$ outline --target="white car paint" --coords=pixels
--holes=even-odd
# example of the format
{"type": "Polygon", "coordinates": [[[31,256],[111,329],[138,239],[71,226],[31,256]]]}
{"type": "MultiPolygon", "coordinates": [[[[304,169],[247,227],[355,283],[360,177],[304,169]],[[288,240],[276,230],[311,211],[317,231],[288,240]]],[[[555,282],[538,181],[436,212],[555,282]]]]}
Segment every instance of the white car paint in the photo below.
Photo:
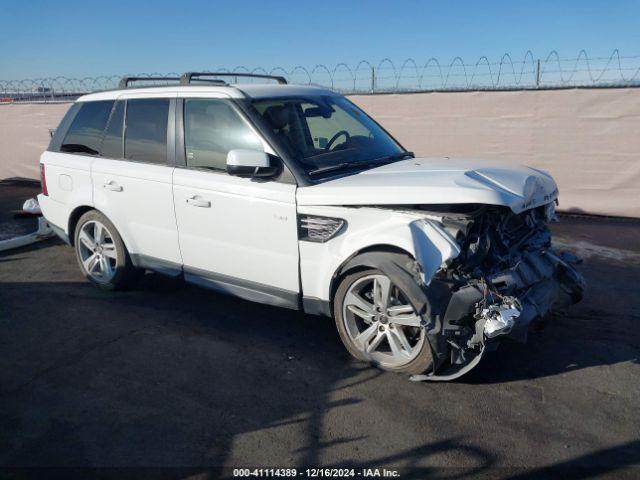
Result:
{"type": "Polygon", "coordinates": [[[300,266],[303,294],[308,297],[329,301],[331,283],[335,274],[345,262],[362,250],[374,247],[395,247],[408,253],[415,258],[417,254],[410,224],[417,222],[420,228],[430,235],[432,248],[430,257],[424,257],[425,262],[422,266],[423,271],[429,274],[428,280],[443,263],[455,257],[459,252],[450,246],[453,239],[441,229],[434,229],[429,223],[434,220],[426,219],[425,213],[366,207],[308,206],[298,206],[298,214],[304,214],[333,217],[345,219],[348,226],[344,233],[337,235],[327,243],[300,242],[300,266]]]}
{"type": "Polygon", "coordinates": [[[412,158],[312,186],[299,188],[297,197],[298,205],[389,205],[477,203],[507,206],[517,213],[556,200],[558,193],[557,187],[551,176],[544,172],[523,166],[514,166],[477,160],[430,158],[412,158]]]}
{"type": "Polygon", "coordinates": [[[48,196],[40,195],[38,198],[41,209],[48,221],[63,230],[65,234],[69,234],[68,229],[68,223],[70,215],[76,208],[84,206],[93,206],[93,194],[91,172],[91,166],[94,158],[70,154],[45,151],[41,157],[39,162],[46,165],[48,196]]]}
{"type": "Polygon", "coordinates": [[[124,97],[135,98],[169,97],[178,95],[182,97],[217,97],[244,98],[248,96],[252,98],[260,98],[295,95],[339,95],[336,93],[323,87],[299,85],[276,85],[268,84],[245,84],[238,86],[232,84],[227,86],[215,86],[209,85],[182,87],[176,86],[156,87],[151,90],[147,88],[130,88],[125,91],[121,90],[113,90],[93,93],[79,97],[78,102],[105,100],[112,100],[124,97]]]}

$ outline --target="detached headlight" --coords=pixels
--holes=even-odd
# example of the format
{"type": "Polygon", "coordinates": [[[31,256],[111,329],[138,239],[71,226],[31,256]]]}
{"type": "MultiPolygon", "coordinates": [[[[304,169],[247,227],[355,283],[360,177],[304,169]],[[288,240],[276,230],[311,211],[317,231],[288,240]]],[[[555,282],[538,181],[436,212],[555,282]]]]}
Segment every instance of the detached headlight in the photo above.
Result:
{"type": "Polygon", "coordinates": [[[299,238],[302,240],[322,243],[327,241],[339,233],[346,224],[345,220],[337,218],[303,215],[299,216],[299,238]]]}

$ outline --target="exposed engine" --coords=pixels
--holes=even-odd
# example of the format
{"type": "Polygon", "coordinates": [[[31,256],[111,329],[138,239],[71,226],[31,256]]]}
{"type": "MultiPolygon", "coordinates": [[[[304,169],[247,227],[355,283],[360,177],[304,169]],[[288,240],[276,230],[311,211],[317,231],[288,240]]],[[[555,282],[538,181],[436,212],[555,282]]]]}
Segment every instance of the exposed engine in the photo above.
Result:
{"type": "Polygon", "coordinates": [[[552,307],[558,306],[565,296],[566,304],[580,301],[585,282],[571,265],[579,260],[570,254],[559,254],[552,249],[548,223],[555,219],[555,205],[551,203],[516,215],[509,208],[484,205],[456,205],[456,211],[434,212],[432,208],[421,208],[443,217],[441,222],[462,247],[459,255],[438,271],[428,288],[441,291],[437,324],[432,328],[430,338],[434,352],[439,358],[435,359],[434,371],[442,378],[450,379],[462,375],[485,351],[496,347],[499,338],[507,336],[525,342],[530,324],[549,315],[552,307]]]}

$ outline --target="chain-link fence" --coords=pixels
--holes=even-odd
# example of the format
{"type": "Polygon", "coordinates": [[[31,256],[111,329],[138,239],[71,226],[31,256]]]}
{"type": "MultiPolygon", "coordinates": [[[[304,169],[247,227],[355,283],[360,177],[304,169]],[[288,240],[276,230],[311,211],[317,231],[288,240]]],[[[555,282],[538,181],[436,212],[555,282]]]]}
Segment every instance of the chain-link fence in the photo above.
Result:
{"type": "MultiPolygon", "coordinates": [[[[377,63],[364,60],[352,66],[342,62],[331,66],[320,64],[310,67],[300,65],[290,68],[277,67],[271,68],[237,66],[233,69],[223,68],[203,70],[239,74],[247,73],[285,76],[289,83],[322,85],[344,93],[379,93],[400,92],[547,89],[587,87],[617,87],[640,86],[640,56],[622,56],[616,49],[607,57],[589,57],[584,49],[575,58],[562,58],[555,50],[543,57],[537,58],[528,50],[522,60],[514,60],[511,55],[505,54],[496,62],[483,55],[475,63],[465,63],[460,56],[449,62],[442,62],[434,57],[422,62],[411,58],[398,63],[386,58],[377,63]]],[[[72,100],[85,93],[116,88],[124,74],[81,78],[58,77],[16,80],[0,80],[0,102],[48,102],[72,100]]],[[[178,73],[139,73],[134,76],[147,77],[177,77],[178,73]]],[[[155,85],[172,84],[176,81],[154,81],[155,85]]],[[[251,79],[240,79],[244,82],[256,82],[251,79]]]]}

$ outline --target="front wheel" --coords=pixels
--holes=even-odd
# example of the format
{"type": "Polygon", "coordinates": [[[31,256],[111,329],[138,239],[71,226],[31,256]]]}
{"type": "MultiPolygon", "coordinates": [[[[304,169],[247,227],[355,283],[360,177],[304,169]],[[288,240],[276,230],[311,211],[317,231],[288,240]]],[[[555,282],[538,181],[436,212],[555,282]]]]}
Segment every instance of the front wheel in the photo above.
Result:
{"type": "Polygon", "coordinates": [[[82,271],[89,280],[101,288],[108,290],[117,290],[129,287],[139,275],[139,271],[132,265],[130,257],[124,244],[114,225],[100,212],[93,210],[82,215],[77,224],[75,232],[74,243],[77,260],[82,271]]]}
{"type": "Polygon", "coordinates": [[[334,316],[341,339],[348,351],[357,359],[370,362],[385,370],[415,374],[422,373],[432,366],[433,359],[430,345],[420,316],[412,305],[407,295],[391,281],[389,277],[379,270],[371,269],[350,274],[344,278],[337,289],[334,304],[334,316]]]}

